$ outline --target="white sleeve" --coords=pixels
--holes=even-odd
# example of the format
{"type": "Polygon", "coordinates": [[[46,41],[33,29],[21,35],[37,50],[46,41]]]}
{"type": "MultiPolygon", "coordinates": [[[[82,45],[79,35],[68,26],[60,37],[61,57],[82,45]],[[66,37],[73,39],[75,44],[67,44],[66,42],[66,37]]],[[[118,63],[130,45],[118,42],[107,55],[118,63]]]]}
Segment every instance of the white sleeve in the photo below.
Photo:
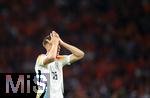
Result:
{"type": "Polygon", "coordinates": [[[70,65],[70,56],[72,55],[63,55],[64,59],[62,61],[62,66],[69,65],[70,65]]]}
{"type": "Polygon", "coordinates": [[[41,55],[37,58],[36,64],[37,66],[42,65],[44,65],[44,63],[43,63],[47,56],[43,54],[41,55]]]}

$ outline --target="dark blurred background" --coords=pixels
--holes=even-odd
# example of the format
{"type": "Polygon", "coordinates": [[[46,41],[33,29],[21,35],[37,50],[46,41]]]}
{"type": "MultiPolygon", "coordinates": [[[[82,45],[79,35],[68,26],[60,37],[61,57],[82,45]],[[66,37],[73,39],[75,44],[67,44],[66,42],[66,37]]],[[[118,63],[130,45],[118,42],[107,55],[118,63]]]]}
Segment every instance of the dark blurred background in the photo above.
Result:
{"type": "MultiPolygon", "coordinates": [[[[150,98],[150,29],[150,5],[148,0],[0,0],[0,73],[25,72],[34,72],[35,61],[38,55],[45,52],[44,48],[42,46],[42,40],[46,34],[47,35],[53,30],[59,33],[61,37],[64,41],[74,45],[85,51],[85,57],[83,60],[64,68],[65,92],[65,98],[150,98]]],[[[63,54],[69,53],[63,49],[64,50],[63,54]]]]}

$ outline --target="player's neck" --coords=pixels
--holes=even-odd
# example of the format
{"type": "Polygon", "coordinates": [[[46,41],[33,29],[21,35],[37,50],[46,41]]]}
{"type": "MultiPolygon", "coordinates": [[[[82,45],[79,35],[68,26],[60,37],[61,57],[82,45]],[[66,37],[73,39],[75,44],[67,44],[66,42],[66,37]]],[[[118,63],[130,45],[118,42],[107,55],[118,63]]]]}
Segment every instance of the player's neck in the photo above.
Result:
{"type": "MultiPolygon", "coordinates": [[[[60,55],[58,51],[56,56],[60,56],[60,55]]],[[[48,51],[47,50],[46,55],[48,55],[48,51]]]]}

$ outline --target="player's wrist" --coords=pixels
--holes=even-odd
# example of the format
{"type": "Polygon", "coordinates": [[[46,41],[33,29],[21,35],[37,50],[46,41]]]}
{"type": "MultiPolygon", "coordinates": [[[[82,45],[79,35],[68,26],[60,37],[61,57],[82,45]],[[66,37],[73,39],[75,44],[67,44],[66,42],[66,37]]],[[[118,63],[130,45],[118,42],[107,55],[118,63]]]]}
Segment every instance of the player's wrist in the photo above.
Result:
{"type": "Polygon", "coordinates": [[[65,42],[60,39],[59,42],[60,45],[63,45],[64,43],[65,42]]]}
{"type": "Polygon", "coordinates": [[[57,40],[55,41],[53,41],[52,44],[54,45],[58,45],[59,43],[59,41],[57,40]]]}

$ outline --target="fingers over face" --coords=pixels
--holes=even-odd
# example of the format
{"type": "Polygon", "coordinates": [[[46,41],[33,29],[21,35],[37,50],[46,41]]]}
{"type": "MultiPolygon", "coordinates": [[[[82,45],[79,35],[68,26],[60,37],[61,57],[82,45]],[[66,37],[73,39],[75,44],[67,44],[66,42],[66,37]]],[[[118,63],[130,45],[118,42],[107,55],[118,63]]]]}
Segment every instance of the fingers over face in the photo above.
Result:
{"type": "Polygon", "coordinates": [[[58,37],[59,39],[59,34],[57,32],[53,31],[50,33],[51,38],[52,37],[58,37]]]}
{"type": "Polygon", "coordinates": [[[51,32],[50,35],[51,39],[53,35],[52,34],[51,32]]]}
{"type": "Polygon", "coordinates": [[[59,35],[60,34],[56,33],[56,36],[59,37],[59,35]]]}
{"type": "Polygon", "coordinates": [[[51,32],[53,33],[51,34],[56,35],[56,32],[54,31],[51,32]]]}

